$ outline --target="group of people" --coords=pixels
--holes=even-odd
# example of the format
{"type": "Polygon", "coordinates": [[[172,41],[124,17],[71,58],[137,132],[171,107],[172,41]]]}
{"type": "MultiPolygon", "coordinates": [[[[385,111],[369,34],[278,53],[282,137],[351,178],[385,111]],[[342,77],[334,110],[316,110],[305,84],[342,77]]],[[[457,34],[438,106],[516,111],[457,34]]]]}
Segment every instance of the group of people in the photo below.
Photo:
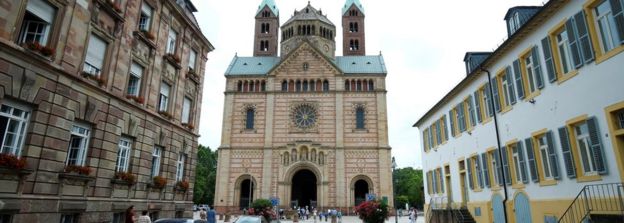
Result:
{"type": "Polygon", "coordinates": [[[319,221],[324,221],[322,220],[328,221],[331,215],[332,216],[336,216],[339,222],[340,222],[342,216],[342,212],[338,210],[333,209],[329,209],[325,212],[326,211],[321,211],[319,212],[316,208],[312,208],[311,212],[310,209],[307,205],[306,207],[301,207],[299,208],[295,207],[295,210],[297,210],[298,217],[303,220],[307,220],[311,218],[312,216],[315,220],[317,216],[319,217],[319,221]]]}
{"type": "MultiPolygon", "coordinates": [[[[126,211],[125,216],[125,222],[128,223],[152,223],[152,219],[150,218],[149,213],[147,210],[142,211],[141,215],[138,217],[136,217],[134,206],[130,206],[126,211]]],[[[208,211],[204,210],[206,209],[202,207],[199,213],[200,219],[208,223],[216,223],[216,213],[214,209],[210,209],[210,207],[208,207],[208,211]]]]}

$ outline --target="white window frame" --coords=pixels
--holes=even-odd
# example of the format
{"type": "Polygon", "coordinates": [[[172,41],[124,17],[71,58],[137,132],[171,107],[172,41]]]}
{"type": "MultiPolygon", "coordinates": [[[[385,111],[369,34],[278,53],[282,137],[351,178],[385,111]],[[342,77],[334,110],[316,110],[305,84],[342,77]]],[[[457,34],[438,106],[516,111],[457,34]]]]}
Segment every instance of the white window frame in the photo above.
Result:
{"type": "Polygon", "coordinates": [[[481,95],[483,99],[482,107],[484,107],[485,114],[482,115],[483,119],[481,120],[485,120],[488,116],[489,118],[491,113],[492,114],[495,112],[491,111],[490,103],[488,103],[489,97],[488,98],[488,93],[485,91],[489,91],[489,88],[485,88],[484,86],[481,91],[481,95]]]}
{"type": "Polygon", "coordinates": [[[26,11],[24,15],[24,21],[20,31],[20,38],[19,36],[20,43],[26,43],[29,35],[34,35],[34,39],[42,45],[45,46],[47,45],[49,37],[51,33],[51,27],[54,21],[56,14],[57,9],[52,5],[48,2],[43,0],[28,0],[26,11]],[[26,13],[30,14],[30,15],[39,19],[41,21],[31,20],[25,20],[26,13]],[[32,26],[37,26],[36,31],[34,32],[30,32],[28,31],[32,26]]]}
{"type": "Polygon", "coordinates": [[[189,60],[188,65],[191,70],[195,71],[196,64],[197,52],[193,49],[191,49],[189,53],[189,60]]]}
{"type": "Polygon", "coordinates": [[[519,150],[518,146],[513,146],[511,147],[512,153],[512,159],[514,166],[514,170],[516,183],[520,183],[524,182],[522,180],[520,165],[520,161],[519,150]]]}
{"type": "Polygon", "coordinates": [[[568,37],[567,30],[564,29],[564,30],[557,34],[556,37],[557,46],[558,48],[559,58],[563,71],[564,75],[574,70],[574,67],[570,49],[568,37]]]}
{"type": "Polygon", "coordinates": [[[175,54],[176,50],[177,32],[171,28],[170,27],[167,41],[166,52],[168,54],[175,54]]]}
{"type": "Polygon", "coordinates": [[[182,153],[179,153],[176,165],[176,181],[182,181],[184,177],[184,173],[186,158],[186,154],[182,153]]]}
{"type": "Polygon", "coordinates": [[[492,169],[494,180],[493,184],[499,185],[501,182],[499,178],[498,167],[497,159],[499,159],[499,157],[495,157],[495,153],[491,152],[493,153],[490,153],[491,157],[492,169]]]}
{"type": "Polygon", "coordinates": [[[152,177],[159,176],[160,174],[160,170],[162,155],[163,148],[159,146],[154,146],[152,156],[152,162],[151,175],[152,177]]]}
{"type": "Polygon", "coordinates": [[[90,134],[91,131],[90,126],[78,123],[74,123],[72,127],[71,134],[68,147],[68,152],[66,161],[66,165],[83,166],[85,165],[86,161],[87,152],[89,144],[90,134]],[[74,138],[80,140],[79,144],[77,148],[72,146],[74,138]],[[74,159],[71,158],[72,150],[77,150],[76,158],[74,159]]]}
{"type": "Polygon", "coordinates": [[[591,146],[588,127],[587,122],[583,122],[574,126],[574,134],[576,135],[577,151],[579,153],[579,157],[582,170],[585,176],[593,175],[597,175],[597,167],[593,157],[593,151],[591,146]]]}
{"type": "Polygon", "coordinates": [[[24,145],[25,137],[31,110],[27,107],[13,102],[8,100],[9,99],[5,99],[0,105],[0,117],[7,118],[7,124],[4,128],[4,134],[0,136],[0,152],[3,153],[14,154],[12,155],[20,156],[24,145]],[[9,132],[10,122],[17,122],[17,131],[13,132],[9,132]],[[7,135],[12,135],[12,142],[7,142],[7,135]],[[16,116],[16,112],[18,113],[16,116]]]}
{"type": "Polygon", "coordinates": [[[86,54],[84,62],[83,72],[85,72],[93,76],[100,76],[103,69],[106,53],[108,47],[108,43],[103,39],[96,35],[92,33],[89,38],[89,42],[87,47],[86,54]],[[97,51],[100,50],[103,52],[91,52],[93,51],[97,51]],[[103,49],[98,49],[98,47],[103,47],[103,49]],[[102,42],[96,42],[100,40],[102,42]],[[103,43],[103,46],[99,45],[103,43]]]}
{"type": "Polygon", "coordinates": [[[60,223],[77,223],[80,217],[79,218],[79,214],[75,213],[65,213],[61,215],[61,219],[60,223]]]}
{"type": "Polygon", "coordinates": [[[190,117],[191,110],[193,101],[188,97],[184,97],[183,101],[181,119],[181,123],[186,124],[190,123],[191,118],[190,117]]]}
{"type": "Polygon", "coordinates": [[[129,168],[130,159],[131,155],[132,139],[125,137],[121,137],[118,146],[117,160],[116,169],[117,172],[127,172],[129,168]]]}
{"type": "Polygon", "coordinates": [[[144,67],[135,62],[132,62],[128,81],[127,93],[128,95],[139,96],[141,87],[142,76],[144,72],[144,67]]]}
{"type": "Polygon", "coordinates": [[[613,16],[611,6],[609,1],[604,1],[593,9],[595,14],[595,24],[598,30],[599,40],[603,52],[607,52],[612,50],[618,47],[620,42],[619,37],[616,26],[615,19],[613,16]],[[599,8],[602,6],[606,6],[601,15],[600,13],[599,8]]]}
{"type": "Polygon", "coordinates": [[[535,61],[533,61],[533,57],[529,55],[524,59],[525,61],[525,71],[526,69],[528,88],[530,93],[536,92],[538,88],[537,79],[535,72],[535,66],[534,68],[535,61]]]}
{"type": "Polygon", "coordinates": [[[168,107],[171,89],[171,85],[165,82],[162,82],[161,85],[159,93],[159,110],[160,112],[164,112],[168,111],[168,107]]]}
{"type": "Polygon", "coordinates": [[[501,83],[503,94],[505,106],[506,107],[511,105],[511,93],[509,89],[509,85],[508,81],[510,76],[509,74],[505,73],[501,79],[501,83]]]}
{"type": "Polygon", "coordinates": [[[539,152],[540,157],[541,155],[543,170],[543,174],[544,180],[550,180],[554,179],[553,172],[550,159],[549,158],[549,154],[548,149],[549,149],[546,136],[544,135],[537,138],[537,144],[539,152]]]}
{"type": "Polygon", "coordinates": [[[153,8],[147,4],[146,3],[142,3],[141,8],[141,10],[139,18],[139,30],[142,31],[150,31],[151,27],[151,22],[153,14],[153,8]]]}

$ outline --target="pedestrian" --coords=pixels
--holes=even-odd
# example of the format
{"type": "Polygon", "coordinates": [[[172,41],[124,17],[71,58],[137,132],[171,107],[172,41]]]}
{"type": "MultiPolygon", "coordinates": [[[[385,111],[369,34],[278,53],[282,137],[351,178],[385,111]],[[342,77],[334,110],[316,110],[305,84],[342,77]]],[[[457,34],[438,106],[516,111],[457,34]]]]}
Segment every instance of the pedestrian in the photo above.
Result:
{"type": "Polygon", "coordinates": [[[134,223],[136,219],[134,208],[134,206],[132,205],[126,210],[125,217],[125,222],[128,223],[134,223]]]}
{"type": "Polygon", "coordinates": [[[208,214],[207,212],[207,217],[208,223],[215,223],[217,222],[216,217],[216,213],[214,209],[214,208],[207,207],[209,208],[208,214]]]}
{"type": "Polygon", "coordinates": [[[410,209],[409,214],[409,219],[410,223],[415,223],[416,221],[416,213],[414,209],[412,209],[414,208],[410,209]]]}
{"type": "Polygon", "coordinates": [[[207,220],[207,214],[205,210],[205,208],[201,208],[199,214],[201,220],[207,220]]]}
{"type": "Polygon", "coordinates": [[[150,217],[148,216],[148,212],[149,211],[145,210],[141,212],[143,213],[142,214],[136,221],[136,223],[150,223],[152,222],[150,217]]]}

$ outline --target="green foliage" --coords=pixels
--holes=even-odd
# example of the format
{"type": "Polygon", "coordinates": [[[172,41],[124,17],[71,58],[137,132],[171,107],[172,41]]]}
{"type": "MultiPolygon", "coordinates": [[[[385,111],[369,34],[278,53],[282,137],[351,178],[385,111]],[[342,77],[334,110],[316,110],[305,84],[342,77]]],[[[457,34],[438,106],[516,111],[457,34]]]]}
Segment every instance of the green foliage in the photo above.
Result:
{"type": "Polygon", "coordinates": [[[397,196],[396,200],[397,204],[397,207],[402,208],[404,208],[406,203],[410,202],[409,201],[409,200],[408,196],[402,195],[398,196],[397,196]]]}
{"type": "Polygon", "coordinates": [[[195,204],[213,204],[214,198],[216,177],[217,157],[217,151],[211,151],[209,147],[199,145],[198,152],[198,158],[196,169],[196,173],[193,200],[195,204]]]}
{"type": "Polygon", "coordinates": [[[358,213],[358,217],[363,220],[364,223],[383,223],[388,217],[388,205],[384,202],[377,200],[371,201],[366,201],[355,207],[355,211],[358,213]]]}
{"type": "Polygon", "coordinates": [[[254,200],[251,206],[256,210],[263,210],[267,208],[271,208],[272,206],[272,204],[270,200],[266,199],[257,199],[255,200],[254,200]]]}
{"type": "Polygon", "coordinates": [[[395,182],[395,191],[397,198],[397,205],[403,205],[398,207],[404,208],[405,202],[409,203],[409,206],[418,208],[422,209],[424,202],[424,197],[422,189],[423,187],[423,175],[422,170],[418,169],[414,169],[410,167],[404,168],[396,169],[395,176],[396,177],[395,182]],[[402,200],[398,200],[403,196],[406,197],[408,201],[402,202],[402,200]]]}

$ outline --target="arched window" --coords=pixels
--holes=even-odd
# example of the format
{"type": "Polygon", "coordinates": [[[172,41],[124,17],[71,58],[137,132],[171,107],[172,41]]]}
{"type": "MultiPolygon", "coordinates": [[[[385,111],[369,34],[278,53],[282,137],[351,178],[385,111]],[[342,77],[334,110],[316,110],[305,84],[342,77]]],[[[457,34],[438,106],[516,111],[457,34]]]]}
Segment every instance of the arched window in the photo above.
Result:
{"type": "Polygon", "coordinates": [[[310,83],[310,91],[316,91],[316,84],[315,80],[311,80],[310,83]]]}
{"type": "Polygon", "coordinates": [[[262,51],[264,51],[265,45],[264,46],[264,41],[260,41],[260,46],[259,50],[262,51]]]}
{"type": "Polygon", "coordinates": [[[374,89],[374,85],[373,80],[369,80],[368,85],[368,91],[373,91],[374,89]]]}
{"type": "MultiPolygon", "coordinates": [[[[268,23],[266,23],[265,31],[267,31],[264,33],[269,33],[270,31],[270,24],[268,23]]],[[[356,30],[357,28],[357,23],[356,25],[356,30]]]]}
{"type": "Polygon", "coordinates": [[[238,81],[237,87],[237,91],[240,92],[244,91],[243,90],[243,85],[242,81],[238,81]]]}
{"type": "Polygon", "coordinates": [[[329,82],[326,80],[324,80],[323,85],[323,90],[324,92],[328,92],[329,90],[329,82]]]}
{"type": "Polygon", "coordinates": [[[363,107],[358,107],[356,110],[356,129],[364,129],[365,127],[365,112],[363,107]]]}
{"type": "Polygon", "coordinates": [[[316,149],[312,149],[310,153],[310,161],[315,162],[316,162],[316,149]]]}
{"type": "Polygon", "coordinates": [[[249,90],[250,92],[254,92],[255,90],[255,85],[254,81],[251,81],[250,84],[249,90]]]}
{"type": "Polygon", "coordinates": [[[296,162],[297,160],[297,150],[293,149],[291,152],[291,162],[296,162]]]}
{"type": "Polygon", "coordinates": [[[349,44],[350,43],[349,51],[350,50],[352,51],[355,50],[355,44],[354,40],[350,40],[349,44]]]}
{"type": "Polygon", "coordinates": [[[248,81],[245,81],[244,84],[243,92],[248,92],[249,90],[249,86],[248,81]]]}
{"type": "Polygon", "coordinates": [[[311,27],[311,31],[312,33],[310,34],[315,35],[315,27],[313,24],[311,27]]]}
{"type": "Polygon", "coordinates": [[[368,83],[367,85],[368,81],[367,80],[363,80],[363,85],[362,83],[363,87],[363,91],[368,91],[368,83]]]}
{"type": "Polygon", "coordinates": [[[307,25],[306,28],[306,35],[310,35],[311,33],[311,29],[310,25],[307,25]]]}
{"type": "MultiPolygon", "coordinates": [[[[359,50],[359,40],[355,40],[355,50],[359,50]]],[[[268,41],[267,43],[267,48],[268,46],[268,41]]]]}
{"type": "Polygon", "coordinates": [[[354,32],[359,32],[358,24],[356,21],[354,24],[354,32]]]}
{"type": "Polygon", "coordinates": [[[261,83],[261,87],[260,91],[265,92],[266,90],[266,82],[263,80],[261,83]]]}
{"type": "Polygon", "coordinates": [[[357,91],[362,91],[362,82],[363,81],[359,80],[357,82],[357,91]]]}
{"type": "Polygon", "coordinates": [[[245,124],[246,129],[254,129],[254,122],[255,110],[252,108],[248,108],[246,112],[246,126],[245,124]]]}
{"type": "Polygon", "coordinates": [[[351,80],[351,85],[350,89],[351,91],[355,91],[357,89],[356,86],[356,81],[355,80],[351,80]]]}
{"type": "Polygon", "coordinates": [[[302,27],[300,26],[298,26],[298,30],[297,35],[302,35],[302,27]]]}
{"type": "Polygon", "coordinates": [[[283,80],[281,88],[283,92],[289,91],[288,90],[288,82],[285,80],[283,80]]]}
{"type": "Polygon", "coordinates": [[[355,32],[354,23],[350,22],[352,23],[349,23],[349,32],[352,32],[350,33],[355,32]]]}
{"type": "Polygon", "coordinates": [[[306,92],[308,91],[308,82],[309,81],[305,80],[303,82],[303,91],[306,92]]]}
{"type": "Polygon", "coordinates": [[[289,83],[288,90],[290,92],[294,92],[295,90],[295,84],[293,80],[292,79],[289,83]]]}
{"type": "Polygon", "coordinates": [[[288,165],[289,163],[290,158],[290,154],[287,152],[285,152],[283,156],[283,165],[288,165]]]}
{"type": "Polygon", "coordinates": [[[298,80],[296,82],[296,92],[300,92],[301,90],[301,86],[302,88],[301,83],[301,82],[302,81],[298,80]]]}
{"type": "Polygon", "coordinates": [[[349,80],[346,80],[345,83],[345,91],[350,91],[350,85],[349,80]]]}

